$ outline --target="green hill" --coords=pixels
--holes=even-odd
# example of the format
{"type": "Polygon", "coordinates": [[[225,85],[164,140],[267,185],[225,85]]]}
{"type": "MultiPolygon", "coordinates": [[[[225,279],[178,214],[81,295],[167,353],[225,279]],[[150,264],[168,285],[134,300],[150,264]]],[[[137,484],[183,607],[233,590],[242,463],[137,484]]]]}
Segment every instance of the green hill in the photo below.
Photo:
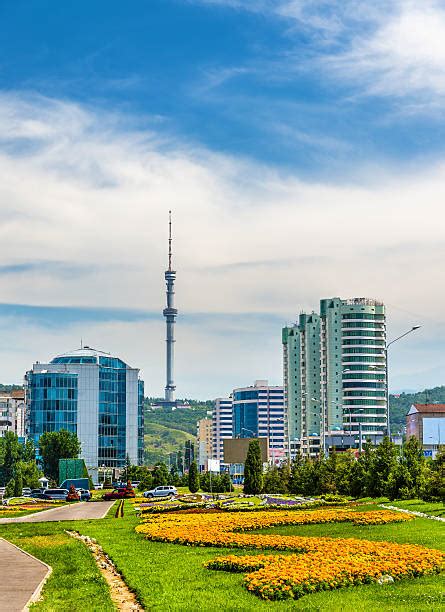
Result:
{"type": "Polygon", "coordinates": [[[413,403],[445,403],[445,386],[441,386],[430,389],[426,389],[415,393],[402,393],[399,395],[390,395],[390,411],[391,429],[393,433],[404,430],[403,429],[406,425],[406,415],[413,403]]]}
{"type": "Polygon", "coordinates": [[[145,463],[148,465],[153,465],[158,462],[162,461],[168,464],[168,457],[170,453],[183,449],[186,441],[189,440],[196,442],[196,436],[190,434],[180,430],[168,427],[155,423],[145,422],[145,434],[144,438],[145,448],[145,463]]]}
{"type": "Polygon", "coordinates": [[[190,404],[190,408],[178,409],[173,411],[169,408],[161,408],[151,409],[148,403],[145,404],[145,423],[156,423],[168,427],[186,432],[196,436],[197,425],[197,421],[207,416],[207,412],[212,410],[213,402],[200,403],[189,400],[190,404]]]}

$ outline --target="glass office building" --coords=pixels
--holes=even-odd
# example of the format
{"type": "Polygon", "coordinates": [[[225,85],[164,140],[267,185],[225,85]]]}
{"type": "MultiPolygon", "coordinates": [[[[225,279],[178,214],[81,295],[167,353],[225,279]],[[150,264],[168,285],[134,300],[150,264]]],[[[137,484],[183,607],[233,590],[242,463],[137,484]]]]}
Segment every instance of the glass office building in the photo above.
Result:
{"type": "Polygon", "coordinates": [[[127,454],[133,464],[143,464],[144,438],[143,408],[144,386],[139,377],[139,370],[129,366],[121,359],[89,347],[85,347],[56,357],[47,364],[35,363],[32,369],[26,374],[28,435],[34,439],[37,447],[39,438],[43,433],[65,429],[76,433],[82,446],[82,456],[88,468],[109,467],[118,468],[124,465],[127,454]]]}
{"type": "Polygon", "coordinates": [[[235,389],[232,394],[232,429],[234,438],[249,438],[256,437],[268,439],[269,454],[273,462],[284,457],[286,450],[286,426],[284,396],[284,390],[282,386],[269,386],[267,380],[259,380],[249,387],[235,389]]]}

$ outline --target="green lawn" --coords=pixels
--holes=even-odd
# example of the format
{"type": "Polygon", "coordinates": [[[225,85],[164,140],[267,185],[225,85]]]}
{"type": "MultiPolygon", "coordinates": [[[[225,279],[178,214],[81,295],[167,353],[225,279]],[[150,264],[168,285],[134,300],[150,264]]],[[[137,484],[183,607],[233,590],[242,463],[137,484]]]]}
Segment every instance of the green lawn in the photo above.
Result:
{"type": "MultiPolygon", "coordinates": [[[[315,594],[296,601],[265,603],[242,588],[242,575],[208,570],[202,567],[202,562],[229,551],[223,549],[201,548],[151,542],[133,531],[139,520],[132,514],[131,504],[127,504],[125,519],[113,519],[113,529],[110,529],[110,521],[92,522],[88,525],[80,525],[80,531],[97,539],[116,564],[147,610],[236,610],[287,609],[343,611],[347,610],[370,611],[379,608],[383,610],[433,610],[445,605],[445,597],[442,577],[433,576],[401,581],[392,585],[371,585],[315,594]]],[[[273,528],[268,532],[314,536],[347,537],[415,543],[445,550],[445,530],[441,524],[427,519],[416,519],[407,523],[362,527],[345,524],[313,525],[273,528]]]]}
{"type": "Polygon", "coordinates": [[[403,509],[420,512],[430,515],[445,518],[445,502],[426,502],[422,500],[418,499],[413,500],[399,501],[389,502],[389,504],[403,509]]]}
{"type": "MultiPolygon", "coordinates": [[[[247,592],[242,585],[242,575],[208,570],[202,566],[204,561],[233,550],[203,548],[151,542],[135,532],[134,528],[139,522],[131,503],[127,502],[125,518],[115,519],[113,507],[106,519],[74,522],[0,526],[0,535],[42,559],[55,569],[44,590],[44,602],[37,604],[36,609],[55,612],[106,611],[113,609],[107,589],[88,550],[81,543],[66,536],[64,529],[75,529],[96,539],[113,560],[129,586],[133,589],[147,611],[195,611],[304,610],[313,612],[324,610],[335,612],[389,610],[434,610],[445,609],[445,596],[442,576],[429,576],[382,586],[370,585],[308,595],[296,601],[278,602],[266,602],[247,592]]],[[[416,543],[445,550],[445,529],[441,523],[425,519],[417,519],[405,523],[376,526],[354,526],[348,523],[268,528],[267,532],[308,536],[353,537],[375,540],[416,543]]],[[[375,504],[360,509],[375,509],[375,504]]]]}
{"type": "Polygon", "coordinates": [[[80,542],[68,536],[63,530],[73,528],[73,522],[48,522],[46,523],[0,525],[0,535],[51,566],[53,571],[44,587],[44,600],[32,605],[32,610],[50,612],[76,612],[80,611],[111,612],[115,610],[110,598],[108,588],[99,571],[89,550],[80,542]]]}

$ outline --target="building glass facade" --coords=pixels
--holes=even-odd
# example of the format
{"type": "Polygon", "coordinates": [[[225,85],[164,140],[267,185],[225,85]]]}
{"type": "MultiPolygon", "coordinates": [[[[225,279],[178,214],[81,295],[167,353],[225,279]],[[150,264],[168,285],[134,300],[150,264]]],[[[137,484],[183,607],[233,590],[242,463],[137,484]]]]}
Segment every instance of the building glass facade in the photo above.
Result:
{"type": "Polygon", "coordinates": [[[42,433],[66,429],[77,434],[82,448],[82,455],[88,468],[109,467],[118,468],[124,465],[128,453],[133,464],[143,464],[143,396],[144,390],[143,381],[139,380],[139,370],[131,367],[118,358],[89,347],[84,348],[57,357],[47,364],[36,363],[26,376],[27,428],[37,447],[39,438],[42,433]]]}
{"type": "Polygon", "coordinates": [[[78,378],[76,374],[64,373],[36,373],[29,377],[28,384],[29,430],[36,445],[40,435],[46,432],[58,431],[64,429],[77,434],[77,420],[78,378]]]}

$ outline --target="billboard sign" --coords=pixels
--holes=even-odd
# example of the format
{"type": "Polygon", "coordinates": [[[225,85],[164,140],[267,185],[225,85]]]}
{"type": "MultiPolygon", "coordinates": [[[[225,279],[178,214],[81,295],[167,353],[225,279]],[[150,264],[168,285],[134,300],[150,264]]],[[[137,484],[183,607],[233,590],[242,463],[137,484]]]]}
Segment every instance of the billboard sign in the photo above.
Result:
{"type": "Polygon", "coordinates": [[[259,443],[261,451],[262,460],[263,464],[268,462],[268,442],[267,438],[238,438],[234,439],[228,438],[223,440],[224,458],[224,463],[229,463],[244,464],[246,459],[249,443],[253,440],[257,440],[259,443]]]}

